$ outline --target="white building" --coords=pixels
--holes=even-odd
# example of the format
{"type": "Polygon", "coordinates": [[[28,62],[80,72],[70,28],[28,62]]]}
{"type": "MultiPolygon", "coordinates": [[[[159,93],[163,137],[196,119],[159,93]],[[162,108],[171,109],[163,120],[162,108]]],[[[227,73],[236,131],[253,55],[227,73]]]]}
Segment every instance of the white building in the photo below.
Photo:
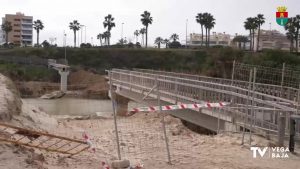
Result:
{"type": "MultiPolygon", "coordinates": [[[[210,41],[209,45],[212,46],[220,45],[223,46],[230,46],[232,40],[230,35],[229,34],[221,33],[212,32],[212,34],[210,36],[210,41]]],[[[192,33],[191,35],[190,33],[190,38],[188,40],[188,45],[191,46],[201,46],[201,42],[202,38],[201,34],[192,33]]],[[[203,46],[205,46],[206,38],[204,34],[203,39],[203,46]]]]}
{"type": "Polygon", "coordinates": [[[254,51],[266,49],[276,49],[289,51],[290,49],[290,40],[288,40],[285,34],[283,34],[276,30],[261,30],[260,35],[259,43],[259,47],[257,50],[257,41],[258,33],[256,30],[254,41],[254,51]]]}
{"type": "Polygon", "coordinates": [[[5,34],[4,36],[5,32],[4,34],[3,30],[0,29],[0,45],[4,43],[5,43],[5,34]]]}

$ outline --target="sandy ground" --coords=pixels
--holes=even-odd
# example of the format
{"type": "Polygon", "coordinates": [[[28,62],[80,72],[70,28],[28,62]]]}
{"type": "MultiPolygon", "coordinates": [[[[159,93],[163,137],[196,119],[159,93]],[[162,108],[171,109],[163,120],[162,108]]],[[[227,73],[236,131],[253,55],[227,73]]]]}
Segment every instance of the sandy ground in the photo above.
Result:
{"type": "MultiPolygon", "coordinates": [[[[192,169],[272,169],[294,169],[298,168],[300,163],[300,156],[289,154],[289,159],[275,159],[263,158],[253,159],[249,146],[241,146],[241,136],[238,134],[222,134],[215,136],[200,135],[191,131],[183,126],[179,120],[169,116],[165,117],[170,148],[172,165],[167,163],[167,157],[164,139],[162,131],[161,115],[155,113],[147,114],[137,114],[131,117],[123,118],[118,118],[118,123],[122,158],[129,159],[132,164],[143,163],[145,168],[152,169],[162,168],[167,169],[181,169],[185,168],[192,169]]],[[[64,169],[68,168],[72,169],[76,168],[81,169],[101,169],[101,161],[110,162],[117,158],[117,152],[114,129],[114,123],[112,118],[104,119],[80,120],[63,120],[58,123],[58,126],[48,132],[72,138],[82,139],[82,134],[85,130],[91,138],[96,149],[95,153],[90,150],[69,158],[65,155],[54,153],[49,153],[42,151],[29,149],[25,149],[9,145],[0,144],[0,168],[6,169],[33,168],[64,169]],[[41,159],[37,159],[31,160],[33,156],[37,156],[43,154],[41,159]]],[[[253,141],[255,145],[262,146],[267,145],[268,141],[262,138],[256,136],[253,141]]],[[[297,147],[298,151],[300,147],[297,147]]]]}
{"type": "MultiPolygon", "coordinates": [[[[182,168],[197,169],[267,169],[298,168],[300,164],[300,156],[289,154],[289,159],[277,159],[263,158],[253,159],[249,146],[241,146],[241,136],[238,134],[222,134],[215,136],[200,135],[190,131],[183,126],[179,120],[168,116],[166,117],[167,131],[170,148],[172,165],[168,164],[164,140],[161,125],[161,116],[157,114],[137,114],[132,117],[126,118],[119,118],[118,121],[120,132],[119,132],[122,157],[130,160],[132,164],[143,163],[145,168],[154,169],[158,168],[175,169],[184,169],[182,168]]],[[[102,161],[109,162],[117,158],[117,155],[113,123],[113,119],[100,119],[96,120],[83,120],[81,121],[75,120],[59,122],[59,128],[55,130],[56,134],[80,138],[83,131],[86,131],[91,137],[97,152],[85,152],[71,158],[63,158],[53,154],[46,158],[47,164],[47,168],[52,169],[72,168],[93,169],[99,169],[102,161]]],[[[268,144],[267,140],[256,136],[253,141],[255,145],[264,146],[268,144]]]]}

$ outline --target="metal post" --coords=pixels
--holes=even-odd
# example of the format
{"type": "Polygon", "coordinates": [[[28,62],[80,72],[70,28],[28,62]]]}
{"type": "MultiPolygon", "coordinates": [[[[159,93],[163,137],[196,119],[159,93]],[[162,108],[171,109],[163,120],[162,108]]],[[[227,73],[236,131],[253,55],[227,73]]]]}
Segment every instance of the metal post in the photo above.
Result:
{"type": "Polygon", "coordinates": [[[281,90],[280,95],[282,98],[283,93],[283,89],[285,74],[285,63],[283,63],[282,73],[281,84],[281,90]]]}
{"type": "Polygon", "coordinates": [[[295,119],[291,118],[290,119],[290,135],[289,146],[289,150],[290,152],[294,152],[295,142],[295,135],[296,131],[295,130],[296,123],[295,119]]]}
{"type": "MultiPolygon", "coordinates": [[[[235,59],[233,62],[233,67],[231,77],[231,86],[233,86],[234,77],[235,71],[235,59]]],[[[232,95],[230,99],[232,99],[229,101],[233,102],[233,96],[232,95]]],[[[232,89],[233,89],[233,88],[232,87],[232,89]]],[[[232,90],[232,92],[233,92],[233,91],[232,90]]]]}
{"type": "Polygon", "coordinates": [[[299,86],[297,92],[297,106],[296,113],[298,116],[299,111],[299,107],[300,95],[300,83],[299,81],[299,86]]]}
{"type": "Polygon", "coordinates": [[[251,69],[250,72],[249,79],[248,92],[247,101],[246,110],[247,112],[244,118],[244,125],[243,130],[242,141],[242,145],[244,144],[244,140],[245,132],[246,124],[248,120],[248,115],[250,100],[250,92],[251,88],[252,74],[253,73],[251,69]]]}
{"type": "Polygon", "coordinates": [[[231,86],[233,86],[233,82],[235,73],[235,66],[236,62],[234,59],[233,64],[233,65],[231,77],[231,86]]]}
{"type": "Polygon", "coordinates": [[[123,27],[124,23],[122,23],[121,32],[121,39],[123,42],[123,27]]]}
{"type": "Polygon", "coordinates": [[[114,122],[116,137],[117,147],[118,155],[118,159],[121,160],[120,146],[119,141],[118,129],[117,124],[116,109],[115,100],[112,87],[112,76],[111,71],[107,72],[109,73],[110,91],[111,95],[112,106],[113,108],[114,122]]]}
{"type": "Polygon", "coordinates": [[[85,28],[85,44],[86,42],[86,26],[84,26],[85,28]]]}
{"type": "Polygon", "coordinates": [[[280,112],[279,114],[278,121],[278,145],[279,147],[284,146],[284,142],[285,130],[285,118],[284,113],[280,112]]]}
{"type": "Polygon", "coordinates": [[[253,75],[252,90],[252,96],[251,111],[251,118],[250,129],[249,144],[251,147],[252,137],[253,123],[255,119],[253,119],[254,117],[254,99],[255,93],[254,95],[255,90],[256,76],[256,68],[254,68],[253,75]]]}
{"type": "Polygon", "coordinates": [[[176,96],[175,100],[175,104],[178,104],[178,80],[176,77],[175,82],[175,98],[176,96]]]}
{"type": "Polygon", "coordinates": [[[186,19],[186,43],[185,41],[186,45],[185,43],[186,47],[187,49],[187,34],[188,30],[187,32],[188,26],[188,19],[186,19]]]}
{"type": "MultiPolygon", "coordinates": [[[[165,113],[163,113],[162,120],[162,124],[164,135],[166,147],[168,159],[168,163],[171,164],[171,159],[169,147],[168,139],[166,131],[165,120],[165,113]]],[[[156,81],[157,97],[159,109],[159,112],[157,113],[161,113],[162,112],[162,108],[161,104],[160,97],[159,85],[157,76],[156,75],[155,81],[156,81]]]]}
{"type": "Polygon", "coordinates": [[[220,134],[220,120],[221,108],[219,108],[218,115],[217,128],[217,134],[220,134]]]}
{"type": "Polygon", "coordinates": [[[67,39],[66,38],[67,35],[64,31],[64,42],[65,40],[64,45],[65,49],[64,53],[65,57],[65,64],[67,64],[67,60],[66,51],[66,45],[67,47],[66,42],[67,39]]]}

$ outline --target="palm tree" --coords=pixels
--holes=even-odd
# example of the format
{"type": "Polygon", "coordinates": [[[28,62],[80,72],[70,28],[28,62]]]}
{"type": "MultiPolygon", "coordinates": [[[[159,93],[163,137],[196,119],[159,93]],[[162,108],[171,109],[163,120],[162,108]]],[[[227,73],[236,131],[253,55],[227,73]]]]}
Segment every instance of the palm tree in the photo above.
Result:
{"type": "Polygon", "coordinates": [[[163,44],[167,45],[164,47],[167,48],[168,48],[169,40],[170,39],[165,39],[163,40],[163,44]]]}
{"type": "Polygon", "coordinates": [[[204,15],[202,13],[198,13],[196,17],[196,22],[200,24],[201,26],[201,46],[203,46],[203,27],[205,23],[204,20],[204,15]]]}
{"type": "Polygon", "coordinates": [[[103,34],[99,33],[97,36],[97,40],[98,38],[100,40],[100,44],[102,47],[102,44],[103,34]]]}
{"type": "Polygon", "coordinates": [[[138,37],[140,33],[139,30],[135,30],[134,34],[136,38],[136,44],[138,41],[138,37]]]}
{"type": "Polygon", "coordinates": [[[113,23],[114,19],[111,14],[109,14],[105,17],[105,21],[103,23],[105,29],[107,26],[107,30],[109,33],[109,37],[107,38],[108,46],[110,45],[110,38],[111,36],[110,32],[113,27],[115,27],[115,23],[114,22],[113,23]]]}
{"type": "Polygon", "coordinates": [[[179,35],[178,35],[175,33],[171,35],[170,39],[174,41],[172,42],[177,42],[175,41],[179,40],[179,35]]]}
{"type": "Polygon", "coordinates": [[[249,34],[250,38],[250,50],[253,50],[254,46],[254,33],[257,28],[257,24],[255,22],[255,18],[249,17],[249,19],[248,17],[244,23],[244,25],[245,29],[250,31],[250,36],[249,34]]]}
{"type": "Polygon", "coordinates": [[[212,15],[209,13],[208,13],[204,16],[205,22],[205,24],[204,25],[207,31],[207,36],[206,34],[207,42],[207,47],[209,47],[210,41],[210,32],[212,28],[213,28],[215,24],[215,20],[213,16],[214,15],[212,15]]]}
{"type": "Polygon", "coordinates": [[[298,46],[300,23],[300,15],[296,15],[296,17],[293,17],[289,18],[287,24],[285,26],[285,30],[287,30],[287,34],[286,32],[287,37],[291,42],[290,51],[293,52],[294,50],[294,42],[296,42],[296,52],[298,52],[298,46]]]}
{"type": "Polygon", "coordinates": [[[295,19],[294,20],[294,25],[296,32],[295,40],[296,42],[296,51],[298,54],[299,41],[299,37],[300,23],[300,15],[296,15],[295,19]]]}
{"type": "Polygon", "coordinates": [[[44,26],[41,20],[37,19],[39,20],[34,21],[33,28],[36,30],[37,34],[37,45],[39,48],[39,34],[40,30],[43,30],[44,26]]]}
{"type": "Polygon", "coordinates": [[[260,30],[261,24],[262,26],[265,22],[265,19],[263,14],[258,14],[256,18],[255,16],[255,22],[258,29],[257,42],[257,47],[256,48],[258,52],[259,49],[259,44],[260,34],[260,30]]]}
{"type": "Polygon", "coordinates": [[[146,30],[147,29],[143,28],[139,31],[140,33],[141,35],[142,33],[142,45],[144,45],[144,35],[146,32],[146,30]]]}
{"type": "Polygon", "coordinates": [[[118,44],[122,45],[126,45],[128,42],[125,37],[125,39],[123,38],[121,38],[118,43],[118,44]]]}
{"type": "Polygon", "coordinates": [[[145,26],[146,30],[146,47],[147,49],[148,35],[148,28],[149,24],[152,24],[153,20],[153,18],[149,15],[151,15],[150,12],[146,11],[145,10],[143,14],[141,14],[142,19],[141,17],[141,21],[144,26],[145,26]]]}
{"type": "Polygon", "coordinates": [[[1,29],[5,32],[6,37],[5,35],[6,39],[6,44],[8,44],[8,33],[12,31],[12,27],[11,22],[6,21],[1,25],[1,29]]]}
{"type": "Polygon", "coordinates": [[[108,45],[109,45],[108,42],[109,38],[111,37],[111,33],[109,31],[105,31],[102,36],[102,38],[106,39],[105,40],[105,44],[108,45]]]}
{"type": "Polygon", "coordinates": [[[159,49],[160,49],[161,42],[162,44],[164,40],[160,37],[157,37],[155,41],[155,44],[157,44],[159,49]]]}
{"type": "Polygon", "coordinates": [[[241,36],[241,35],[234,37],[233,42],[238,43],[238,46],[240,50],[242,45],[241,45],[243,42],[243,48],[245,51],[245,45],[248,41],[248,38],[246,36],[241,36]]]}
{"type": "Polygon", "coordinates": [[[70,22],[69,27],[72,31],[73,29],[74,35],[74,47],[76,47],[76,33],[81,27],[80,28],[80,23],[76,20],[72,21],[74,22],[70,22]]]}

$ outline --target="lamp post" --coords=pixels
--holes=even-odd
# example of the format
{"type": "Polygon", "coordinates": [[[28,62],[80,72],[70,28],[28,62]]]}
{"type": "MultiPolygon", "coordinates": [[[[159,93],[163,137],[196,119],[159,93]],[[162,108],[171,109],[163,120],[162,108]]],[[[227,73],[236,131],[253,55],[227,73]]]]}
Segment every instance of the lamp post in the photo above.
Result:
{"type": "Polygon", "coordinates": [[[67,63],[66,52],[66,39],[67,35],[64,30],[64,41],[65,53],[64,52],[65,56],[65,65],[67,63]]]}
{"type": "Polygon", "coordinates": [[[85,28],[85,44],[86,42],[86,26],[84,26],[85,28]]]}
{"type": "Polygon", "coordinates": [[[123,27],[124,23],[122,23],[121,34],[121,38],[123,41],[123,27]]]}
{"type": "Polygon", "coordinates": [[[187,35],[188,23],[188,19],[186,19],[186,45],[185,43],[186,47],[187,49],[187,35]]]}

